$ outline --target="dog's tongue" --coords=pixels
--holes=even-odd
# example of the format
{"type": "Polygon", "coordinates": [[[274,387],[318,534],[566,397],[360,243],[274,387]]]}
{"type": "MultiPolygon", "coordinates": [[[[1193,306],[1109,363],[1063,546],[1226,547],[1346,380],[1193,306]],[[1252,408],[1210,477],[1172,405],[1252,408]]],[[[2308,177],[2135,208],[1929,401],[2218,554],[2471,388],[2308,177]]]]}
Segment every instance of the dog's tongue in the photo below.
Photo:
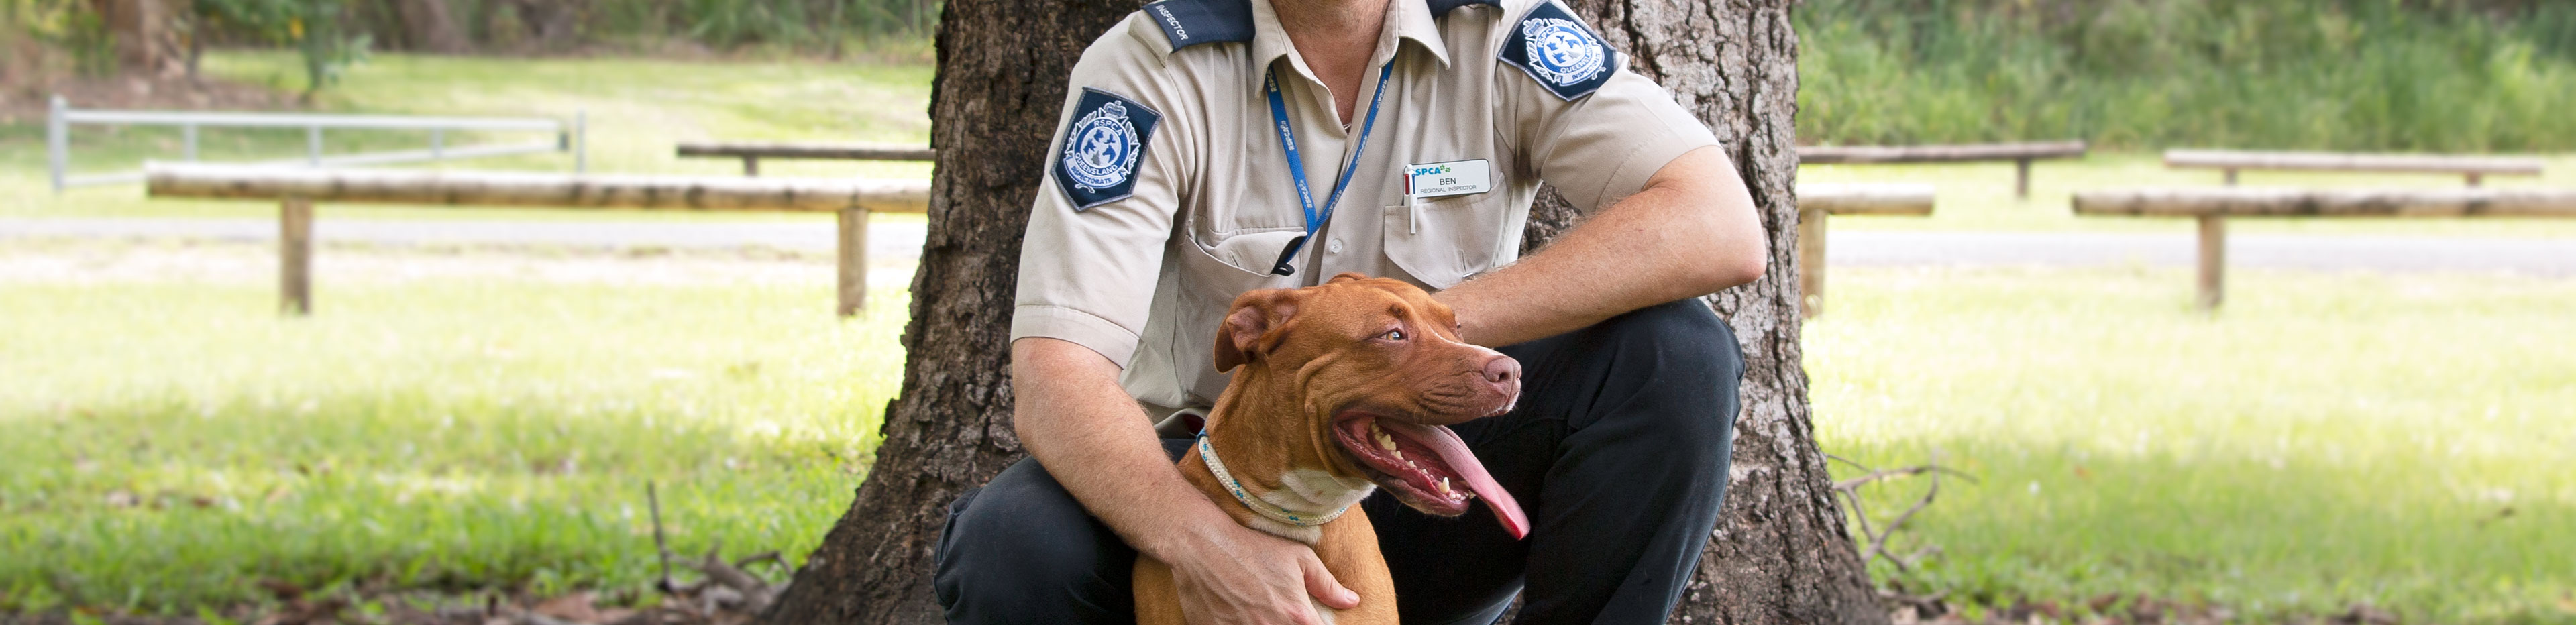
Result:
{"type": "Polygon", "coordinates": [[[1440,461],[1457,474],[1470,490],[1483,500],[1504,528],[1516,539],[1525,538],[1529,530],[1529,524],[1525,514],[1512,495],[1494,480],[1463,441],[1447,427],[1405,423],[1388,419],[1378,419],[1380,427],[1403,432],[1414,441],[1429,447],[1440,456],[1440,461]]]}

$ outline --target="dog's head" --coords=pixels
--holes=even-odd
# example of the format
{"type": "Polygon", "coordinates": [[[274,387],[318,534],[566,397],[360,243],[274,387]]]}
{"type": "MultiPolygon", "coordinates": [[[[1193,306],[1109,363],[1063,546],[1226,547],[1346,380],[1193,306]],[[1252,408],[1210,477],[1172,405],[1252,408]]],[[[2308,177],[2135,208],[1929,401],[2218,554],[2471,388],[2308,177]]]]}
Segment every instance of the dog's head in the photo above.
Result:
{"type": "Polygon", "coordinates": [[[1504,413],[1514,405],[1520,392],[1520,365],[1494,350],[1461,342],[1454,312],[1420,289],[1402,281],[1344,273],[1315,288],[1250,291],[1234,301],[1215,342],[1215,366],[1221,371],[1235,371],[1233,385],[1264,384],[1272,398],[1296,398],[1314,442],[1339,451],[1326,454],[1338,474],[1367,477],[1408,505],[1431,515],[1455,516],[1466,512],[1470,498],[1483,497],[1506,529],[1518,537],[1527,534],[1527,519],[1509,493],[1495,483],[1461,439],[1445,426],[1504,413]]]}

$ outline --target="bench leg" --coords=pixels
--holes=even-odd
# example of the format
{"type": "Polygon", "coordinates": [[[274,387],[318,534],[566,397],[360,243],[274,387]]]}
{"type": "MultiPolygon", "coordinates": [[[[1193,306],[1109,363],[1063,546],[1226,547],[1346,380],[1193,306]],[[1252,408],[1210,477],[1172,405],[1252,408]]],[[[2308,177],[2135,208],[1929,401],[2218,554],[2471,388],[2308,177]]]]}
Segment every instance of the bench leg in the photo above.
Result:
{"type": "Polygon", "coordinates": [[[290,196],[281,202],[280,225],[280,247],[281,313],[306,317],[311,313],[310,288],[310,271],[312,248],[311,230],[313,215],[311,201],[290,196]]]}
{"type": "Polygon", "coordinates": [[[2483,177],[2482,173],[2469,173],[2465,175],[2466,181],[2466,186],[2472,188],[2476,188],[2481,186],[2483,177]]]}
{"type": "Polygon", "coordinates": [[[1812,318],[1821,314],[1825,287],[1825,261],[1827,246],[1826,224],[1827,211],[1816,208],[1801,208],[1799,212],[1800,221],[1797,228],[1797,241],[1799,261],[1798,270],[1802,318],[1812,318]]]}
{"type": "Polygon", "coordinates": [[[837,315],[845,317],[857,315],[864,308],[866,293],[867,253],[867,208],[849,207],[838,211],[837,280],[837,315]]]}
{"type": "Polygon", "coordinates": [[[756,177],[759,175],[758,164],[758,157],[754,156],[742,156],[744,174],[748,177],[756,177]]]}
{"type": "Polygon", "coordinates": [[[2032,160],[2028,158],[2016,159],[2016,198],[2021,199],[2028,199],[2030,195],[2030,183],[2032,160]]]}
{"type": "Polygon", "coordinates": [[[2227,186],[2237,186],[2238,182],[2238,169],[2229,168],[2224,170],[2224,184],[2227,186]]]}
{"type": "Polygon", "coordinates": [[[2214,312],[2223,301],[2226,239],[2224,216],[2211,214],[2197,216],[2199,229],[2198,244],[2198,306],[2201,310],[2214,312]]]}

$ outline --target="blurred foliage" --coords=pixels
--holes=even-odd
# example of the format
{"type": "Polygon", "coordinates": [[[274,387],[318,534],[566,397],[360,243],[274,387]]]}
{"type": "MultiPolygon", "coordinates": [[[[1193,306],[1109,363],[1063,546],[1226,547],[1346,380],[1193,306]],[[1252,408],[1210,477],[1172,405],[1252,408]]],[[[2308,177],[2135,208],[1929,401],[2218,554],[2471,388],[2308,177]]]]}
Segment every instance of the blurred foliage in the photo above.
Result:
{"type": "MultiPolygon", "coordinates": [[[[937,0],[439,0],[475,51],[508,53],[551,52],[600,47],[650,50],[674,44],[701,46],[718,52],[758,46],[802,53],[839,54],[880,40],[925,40],[935,25],[941,7],[937,0]]],[[[351,0],[353,25],[375,33],[379,42],[402,41],[403,17],[394,0],[351,0]]]]}
{"type": "Polygon", "coordinates": [[[10,58],[0,62],[0,78],[19,72],[42,72],[47,64],[67,62],[74,71],[87,76],[109,75],[117,70],[114,43],[101,17],[84,0],[0,0],[0,51],[8,52],[10,58]]]}
{"type": "Polygon", "coordinates": [[[344,67],[363,60],[373,40],[372,34],[346,27],[349,1],[345,0],[193,0],[194,15],[207,33],[229,33],[236,37],[247,37],[266,44],[288,46],[297,50],[303,59],[307,96],[338,80],[344,67]]]}
{"type": "Polygon", "coordinates": [[[2114,147],[2216,146],[2240,148],[2389,149],[2455,151],[2539,151],[2576,149],[2576,119],[2559,111],[2576,89],[2576,3],[2522,0],[1809,0],[1796,18],[1802,39],[1799,133],[1806,142],[1869,144],[2079,138],[2114,147]]]}

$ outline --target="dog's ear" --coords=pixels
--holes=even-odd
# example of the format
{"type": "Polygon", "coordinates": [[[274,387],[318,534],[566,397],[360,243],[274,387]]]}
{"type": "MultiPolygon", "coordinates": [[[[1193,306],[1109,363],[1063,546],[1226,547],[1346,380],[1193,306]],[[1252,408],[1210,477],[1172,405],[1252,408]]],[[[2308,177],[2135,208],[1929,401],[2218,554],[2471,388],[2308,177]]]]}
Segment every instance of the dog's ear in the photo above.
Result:
{"type": "Polygon", "coordinates": [[[1252,357],[1266,352],[1265,337],[1282,328],[1295,313],[1301,296],[1297,289],[1268,289],[1248,292],[1238,297],[1233,303],[1217,334],[1214,347],[1214,367],[1222,373],[1251,361],[1252,357]]]}

